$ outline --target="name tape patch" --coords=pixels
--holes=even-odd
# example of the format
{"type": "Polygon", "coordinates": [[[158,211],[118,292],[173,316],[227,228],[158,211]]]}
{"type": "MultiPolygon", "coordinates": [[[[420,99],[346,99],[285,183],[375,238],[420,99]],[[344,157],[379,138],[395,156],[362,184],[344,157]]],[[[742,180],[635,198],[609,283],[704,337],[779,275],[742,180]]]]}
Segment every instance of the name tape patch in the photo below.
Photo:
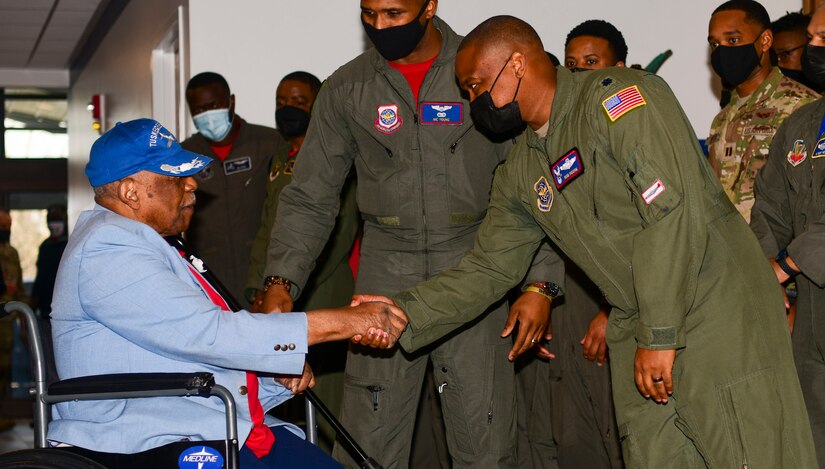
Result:
{"type": "Polygon", "coordinates": [[[816,145],[814,152],[811,157],[815,159],[825,156],[825,137],[821,138],[820,138],[816,145]]]}
{"type": "Polygon", "coordinates": [[[224,169],[226,176],[230,175],[251,170],[252,168],[252,164],[251,157],[247,156],[231,160],[223,161],[224,169]]]}
{"type": "Polygon", "coordinates": [[[640,91],[636,85],[634,85],[623,89],[602,101],[602,105],[606,112],[609,119],[614,122],[628,112],[636,108],[643,106],[647,104],[640,91]]]}
{"type": "Polygon", "coordinates": [[[646,204],[649,205],[660,195],[666,190],[665,186],[661,181],[657,179],[653,184],[642,193],[642,197],[646,204]]]}
{"type": "Polygon", "coordinates": [[[425,102],[421,104],[420,113],[420,123],[423,125],[460,125],[463,121],[463,104],[459,102],[425,102]]]}
{"type": "Polygon", "coordinates": [[[554,180],[555,187],[560,190],[579,176],[585,171],[577,148],[574,148],[569,151],[551,166],[552,175],[554,180]]]}

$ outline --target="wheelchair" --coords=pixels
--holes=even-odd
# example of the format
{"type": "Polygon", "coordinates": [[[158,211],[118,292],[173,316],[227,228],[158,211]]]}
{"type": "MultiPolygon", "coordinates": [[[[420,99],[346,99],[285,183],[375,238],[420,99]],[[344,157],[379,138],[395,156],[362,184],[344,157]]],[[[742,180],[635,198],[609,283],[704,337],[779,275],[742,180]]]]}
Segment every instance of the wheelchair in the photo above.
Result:
{"type": "Polygon", "coordinates": [[[105,469],[160,468],[202,469],[239,469],[239,454],[236,404],[230,391],[215,382],[212,373],[158,373],[114,374],[81,377],[58,381],[46,386],[46,364],[36,315],[26,304],[19,302],[0,303],[0,319],[15,312],[22,314],[25,320],[33,365],[34,395],[34,448],[0,455],[0,468],[105,469]],[[77,447],[49,447],[46,437],[48,424],[48,411],[51,404],[68,401],[163,397],[177,397],[181,396],[196,398],[218,397],[222,400],[226,413],[226,439],[210,441],[179,441],[139,453],[131,454],[105,453],[77,447]]]}

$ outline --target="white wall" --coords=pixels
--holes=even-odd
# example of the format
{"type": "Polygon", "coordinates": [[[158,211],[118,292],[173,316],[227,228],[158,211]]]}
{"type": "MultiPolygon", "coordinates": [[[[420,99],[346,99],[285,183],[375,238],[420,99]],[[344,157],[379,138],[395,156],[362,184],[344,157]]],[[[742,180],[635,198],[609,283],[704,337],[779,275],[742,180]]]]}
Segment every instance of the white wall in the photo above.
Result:
{"type": "Polygon", "coordinates": [[[86,107],[94,94],[105,94],[107,101],[107,129],[117,122],[152,116],[152,82],[150,62],[152,50],[162,39],[177,16],[178,5],[186,5],[187,0],[141,0],[130,2],[110,30],[85,68],[73,84],[69,92],[68,129],[70,152],[68,171],[68,210],[72,228],[80,211],[90,208],[93,204],[93,194],[84,173],[90,148],[99,135],[92,128],[92,117],[86,107]]]}
{"type": "MultiPolygon", "coordinates": [[[[252,122],[273,126],[275,88],[280,78],[291,71],[303,69],[323,78],[362,51],[366,44],[359,18],[359,0],[235,0],[229,9],[225,0],[193,0],[190,6],[191,74],[209,70],[224,74],[235,93],[238,113],[252,122]]],[[[707,41],[707,25],[711,13],[723,0],[623,0],[615,2],[600,0],[442,0],[439,5],[439,16],[444,19],[460,34],[465,34],[486,18],[500,14],[509,14],[526,20],[539,32],[547,49],[562,59],[564,39],[572,27],[587,19],[606,19],[622,31],[629,46],[628,62],[646,65],[654,57],[669,48],[675,53],[660,70],[660,75],[670,84],[686,111],[699,137],[706,137],[712,118],[718,110],[717,79],[710,68],[707,41]]],[[[772,19],[801,8],[801,0],[762,0],[772,19]]]]}

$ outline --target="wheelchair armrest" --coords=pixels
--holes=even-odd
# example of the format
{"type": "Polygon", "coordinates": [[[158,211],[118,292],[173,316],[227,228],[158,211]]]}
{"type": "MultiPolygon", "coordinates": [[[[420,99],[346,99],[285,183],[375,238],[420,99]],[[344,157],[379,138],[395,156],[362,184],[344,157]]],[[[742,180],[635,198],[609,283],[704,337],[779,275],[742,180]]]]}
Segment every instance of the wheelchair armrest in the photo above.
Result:
{"type": "Polygon", "coordinates": [[[213,374],[206,372],[198,372],[196,373],[140,373],[95,375],[68,379],[56,382],[49,386],[48,394],[52,396],[61,396],[79,394],[90,394],[101,393],[159,391],[177,389],[186,389],[195,394],[207,395],[215,384],[213,374]]]}

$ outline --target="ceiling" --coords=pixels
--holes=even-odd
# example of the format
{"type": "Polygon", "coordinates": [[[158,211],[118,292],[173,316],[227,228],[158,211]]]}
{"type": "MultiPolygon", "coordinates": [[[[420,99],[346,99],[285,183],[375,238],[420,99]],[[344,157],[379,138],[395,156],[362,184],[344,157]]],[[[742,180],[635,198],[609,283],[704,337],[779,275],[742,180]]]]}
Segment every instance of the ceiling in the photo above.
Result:
{"type": "Polygon", "coordinates": [[[0,0],[0,68],[52,68],[65,69],[69,67],[74,56],[109,0],[0,0]]]}

